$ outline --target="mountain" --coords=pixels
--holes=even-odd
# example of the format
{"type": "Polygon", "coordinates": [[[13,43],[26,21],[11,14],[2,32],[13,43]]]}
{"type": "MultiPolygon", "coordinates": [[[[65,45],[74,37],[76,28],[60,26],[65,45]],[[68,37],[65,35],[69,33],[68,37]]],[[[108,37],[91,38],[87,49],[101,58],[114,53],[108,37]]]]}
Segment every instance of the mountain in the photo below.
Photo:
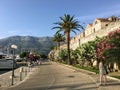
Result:
{"type": "Polygon", "coordinates": [[[50,47],[54,45],[55,45],[55,44],[52,39],[54,37],[47,37],[49,36],[44,37],[40,37],[28,36],[10,36],[12,37],[4,38],[5,39],[0,39],[0,42],[1,50],[7,53],[10,53],[11,49],[10,46],[13,44],[17,45],[18,48],[17,48],[16,52],[18,53],[22,51],[36,51],[40,53],[43,53],[48,54],[50,50],[50,47]]]}

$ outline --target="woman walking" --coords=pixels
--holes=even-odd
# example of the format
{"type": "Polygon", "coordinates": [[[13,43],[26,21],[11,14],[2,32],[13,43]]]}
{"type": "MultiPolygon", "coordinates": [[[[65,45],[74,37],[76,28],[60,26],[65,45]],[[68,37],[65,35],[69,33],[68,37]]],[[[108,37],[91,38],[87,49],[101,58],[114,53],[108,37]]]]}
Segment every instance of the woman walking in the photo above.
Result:
{"type": "Polygon", "coordinates": [[[107,80],[106,75],[107,74],[106,71],[104,64],[104,61],[102,59],[99,64],[99,68],[100,78],[100,85],[106,85],[107,80]]]}

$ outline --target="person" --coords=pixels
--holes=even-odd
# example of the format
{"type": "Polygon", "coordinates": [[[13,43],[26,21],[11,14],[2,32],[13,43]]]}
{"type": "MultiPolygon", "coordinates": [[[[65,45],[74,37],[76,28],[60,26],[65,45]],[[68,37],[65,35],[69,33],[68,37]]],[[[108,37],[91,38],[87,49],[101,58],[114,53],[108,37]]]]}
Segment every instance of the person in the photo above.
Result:
{"type": "Polygon", "coordinates": [[[99,64],[99,68],[100,78],[100,85],[106,85],[107,80],[106,75],[107,74],[105,69],[104,62],[102,59],[99,64]]]}

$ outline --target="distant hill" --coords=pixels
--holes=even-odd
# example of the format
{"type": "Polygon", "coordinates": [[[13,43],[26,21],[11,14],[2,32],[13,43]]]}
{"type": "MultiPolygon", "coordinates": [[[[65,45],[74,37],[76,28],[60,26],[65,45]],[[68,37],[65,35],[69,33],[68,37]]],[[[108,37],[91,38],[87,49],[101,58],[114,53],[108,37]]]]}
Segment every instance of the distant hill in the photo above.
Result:
{"type": "Polygon", "coordinates": [[[15,51],[18,53],[22,51],[36,51],[42,53],[48,54],[50,50],[50,47],[56,44],[52,41],[52,38],[54,37],[47,37],[49,36],[44,37],[40,37],[28,36],[12,36],[7,38],[1,39],[0,38],[0,42],[1,50],[7,53],[10,53],[11,51],[10,47],[13,43],[14,44],[18,46],[18,49],[15,51]]]}

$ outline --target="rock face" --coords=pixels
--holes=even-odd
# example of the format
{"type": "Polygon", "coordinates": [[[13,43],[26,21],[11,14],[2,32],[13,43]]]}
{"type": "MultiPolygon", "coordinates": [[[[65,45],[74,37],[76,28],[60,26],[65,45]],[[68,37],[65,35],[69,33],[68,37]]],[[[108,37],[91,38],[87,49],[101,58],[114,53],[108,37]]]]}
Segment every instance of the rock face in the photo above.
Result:
{"type": "Polygon", "coordinates": [[[1,51],[5,53],[10,53],[11,51],[10,50],[10,46],[13,44],[17,45],[18,49],[15,51],[18,53],[22,51],[36,51],[41,53],[45,53],[45,54],[49,53],[50,49],[51,46],[55,45],[55,44],[52,39],[52,37],[41,37],[27,36],[12,36],[7,38],[1,39],[0,40],[0,51],[1,51]]]}

